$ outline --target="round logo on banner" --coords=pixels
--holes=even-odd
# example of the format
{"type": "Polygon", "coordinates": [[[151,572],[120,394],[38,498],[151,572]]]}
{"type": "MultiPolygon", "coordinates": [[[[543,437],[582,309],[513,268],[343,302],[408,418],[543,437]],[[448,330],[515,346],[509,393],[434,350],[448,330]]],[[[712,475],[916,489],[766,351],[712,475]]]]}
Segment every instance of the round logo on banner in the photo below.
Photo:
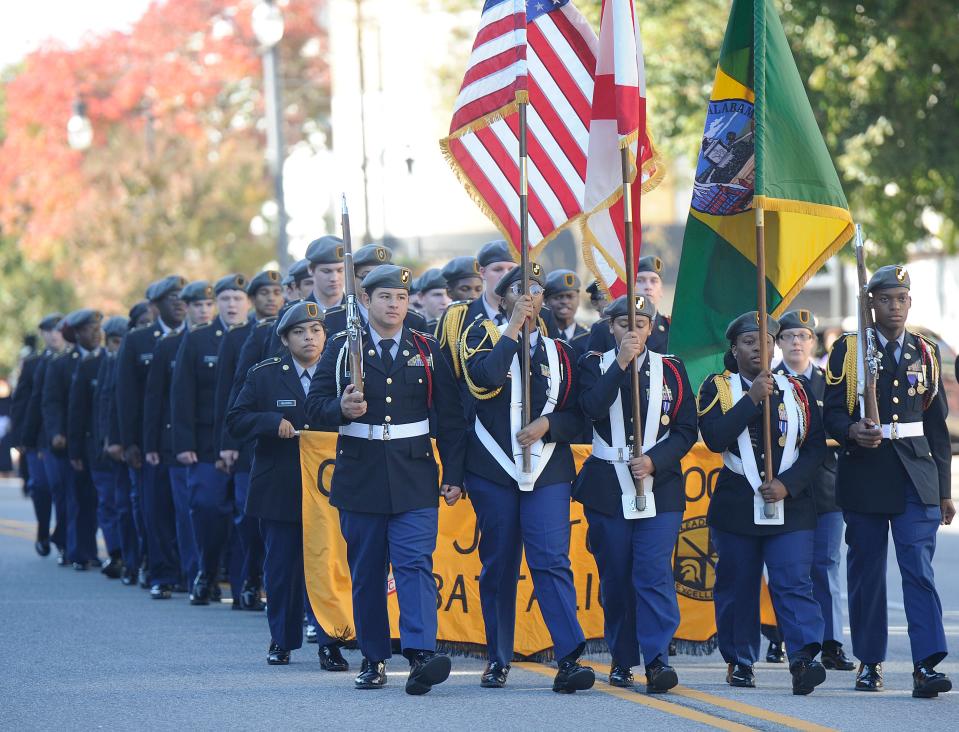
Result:
{"type": "Polygon", "coordinates": [[[681,595],[691,599],[711,602],[713,598],[713,588],[715,580],[715,568],[718,558],[715,550],[710,541],[709,532],[705,516],[699,516],[683,521],[678,539],[674,564],[674,578],[676,591],[681,595]]]}

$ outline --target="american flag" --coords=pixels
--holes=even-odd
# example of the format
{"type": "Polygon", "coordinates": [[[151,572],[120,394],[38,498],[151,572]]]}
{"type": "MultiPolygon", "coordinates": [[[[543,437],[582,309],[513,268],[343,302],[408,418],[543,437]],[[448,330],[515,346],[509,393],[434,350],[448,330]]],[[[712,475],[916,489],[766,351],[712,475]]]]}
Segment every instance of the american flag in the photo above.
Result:
{"type": "Polygon", "coordinates": [[[449,136],[440,142],[445,155],[467,191],[517,252],[520,248],[518,101],[528,100],[527,112],[529,244],[533,256],[563,229],[580,218],[583,208],[597,38],[591,27],[569,0],[486,0],[465,77],[455,104],[449,136]]]}

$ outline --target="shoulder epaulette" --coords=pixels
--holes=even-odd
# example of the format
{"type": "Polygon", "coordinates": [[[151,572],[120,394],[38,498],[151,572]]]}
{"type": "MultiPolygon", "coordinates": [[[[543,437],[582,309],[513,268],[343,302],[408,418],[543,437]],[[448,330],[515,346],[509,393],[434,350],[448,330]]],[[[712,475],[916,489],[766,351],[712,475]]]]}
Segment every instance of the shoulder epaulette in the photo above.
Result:
{"type": "Polygon", "coordinates": [[[589,330],[584,329],[582,332],[576,333],[572,336],[571,340],[577,340],[590,335],[589,330]]]}
{"type": "Polygon", "coordinates": [[[340,312],[345,310],[345,305],[339,304],[341,305],[336,305],[329,308],[324,312],[325,315],[329,315],[335,313],[340,312]]]}
{"type": "Polygon", "coordinates": [[[250,322],[242,322],[244,323],[239,323],[230,325],[226,331],[231,332],[240,328],[246,327],[250,322]]]}
{"type": "Polygon", "coordinates": [[[255,371],[263,367],[278,364],[282,360],[281,357],[275,356],[260,362],[253,367],[252,366],[251,372],[255,371]]]}
{"type": "Polygon", "coordinates": [[[347,330],[343,330],[336,333],[330,337],[330,340],[335,340],[339,338],[344,337],[348,335],[348,331],[347,330]]]}
{"type": "Polygon", "coordinates": [[[265,319],[256,323],[256,328],[260,328],[274,325],[275,319],[265,319]]]}
{"type": "Polygon", "coordinates": [[[597,351],[592,350],[588,351],[584,354],[585,356],[598,357],[602,357],[605,353],[597,351]]]}
{"type": "Polygon", "coordinates": [[[192,333],[203,329],[211,326],[211,323],[206,323],[202,324],[198,324],[191,326],[190,331],[192,333]]]}
{"type": "Polygon", "coordinates": [[[430,341],[436,341],[435,336],[431,333],[427,331],[423,331],[416,329],[410,328],[411,332],[423,337],[430,341]]]}
{"type": "Polygon", "coordinates": [[[447,313],[450,309],[462,307],[467,307],[474,301],[466,300],[455,301],[451,302],[447,308],[447,313]]]}
{"type": "Polygon", "coordinates": [[[697,405],[699,417],[710,411],[718,401],[724,414],[730,410],[733,406],[732,394],[730,384],[730,372],[725,371],[721,374],[712,374],[705,379],[697,394],[697,405]],[[706,384],[712,382],[717,392],[712,402],[704,408],[701,407],[701,399],[702,390],[706,384]]]}
{"type": "Polygon", "coordinates": [[[163,334],[160,338],[161,341],[170,338],[174,338],[182,334],[182,331],[168,331],[167,333],[163,334]]]}

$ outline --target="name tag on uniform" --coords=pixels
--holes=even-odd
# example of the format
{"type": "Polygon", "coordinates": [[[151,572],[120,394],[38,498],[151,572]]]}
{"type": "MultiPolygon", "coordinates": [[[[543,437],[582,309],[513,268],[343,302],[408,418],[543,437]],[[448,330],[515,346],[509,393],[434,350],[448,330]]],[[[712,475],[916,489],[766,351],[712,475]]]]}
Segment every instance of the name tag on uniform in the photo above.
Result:
{"type": "Polygon", "coordinates": [[[141,353],[139,356],[140,363],[145,364],[149,364],[152,360],[152,353],[141,353]]]}
{"type": "Polygon", "coordinates": [[[276,400],[276,407],[295,407],[297,403],[296,400],[276,400]]]}
{"type": "Polygon", "coordinates": [[[213,355],[208,355],[203,357],[203,363],[212,366],[216,364],[219,356],[213,355]]]}

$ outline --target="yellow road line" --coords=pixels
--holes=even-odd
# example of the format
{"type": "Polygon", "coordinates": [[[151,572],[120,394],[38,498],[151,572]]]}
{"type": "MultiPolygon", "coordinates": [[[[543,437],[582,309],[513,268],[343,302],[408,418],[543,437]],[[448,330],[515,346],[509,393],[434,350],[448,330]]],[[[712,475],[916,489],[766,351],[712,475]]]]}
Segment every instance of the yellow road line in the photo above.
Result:
{"type": "Polygon", "coordinates": [[[0,518],[0,525],[12,528],[18,528],[29,529],[36,526],[35,522],[31,522],[9,519],[0,518]]]}
{"type": "MultiPolygon", "coordinates": [[[[681,705],[660,700],[644,694],[629,690],[614,687],[594,686],[595,690],[626,701],[643,705],[660,712],[680,717],[715,728],[726,730],[751,730],[748,726],[727,720],[681,705]]],[[[520,662],[513,665],[532,672],[551,677],[556,673],[553,669],[536,663],[520,662]]]]}
{"type": "Polygon", "coordinates": [[[36,539],[33,533],[18,529],[4,527],[0,526],[0,534],[16,538],[20,538],[30,540],[36,539]]]}
{"type": "Polygon", "coordinates": [[[800,719],[708,693],[688,688],[680,685],[671,690],[671,693],[749,716],[778,724],[792,729],[801,730],[805,732],[831,732],[832,728],[826,727],[800,719]]]}

